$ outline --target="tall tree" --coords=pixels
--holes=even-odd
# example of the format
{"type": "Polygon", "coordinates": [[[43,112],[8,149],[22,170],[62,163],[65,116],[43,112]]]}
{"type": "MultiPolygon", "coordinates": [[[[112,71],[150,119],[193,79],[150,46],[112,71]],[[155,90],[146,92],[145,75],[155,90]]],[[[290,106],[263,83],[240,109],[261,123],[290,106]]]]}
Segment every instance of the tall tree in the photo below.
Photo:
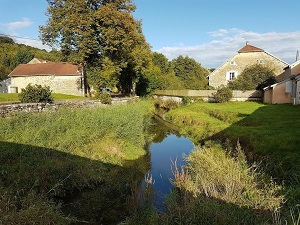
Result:
{"type": "Polygon", "coordinates": [[[208,79],[207,81],[206,77],[209,73],[209,71],[200,64],[193,59],[188,57],[188,56],[184,57],[180,55],[180,56],[175,59],[172,60],[174,68],[175,74],[175,75],[181,79],[184,84],[185,88],[190,89],[204,89],[206,88],[208,84],[208,79]]]}
{"type": "Polygon", "coordinates": [[[103,85],[116,85],[117,80],[120,87],[128,93],[134,86],[139,77],[142,67],[147,64],[147,56],[150,51],[150,47],[146,42],[141,30],[141,26],[140,22],[135,20],[131,13],[135,10],[135,6],[131,0],[48,0],[49,6],[47,11],[49,18],[45,26],[40,27],[41,37],[45,43],[54,47],[60,47],[63,53],[69,61],[81,62],[85,62],[90,75],[90,79],[96,87],[103,85]]]}

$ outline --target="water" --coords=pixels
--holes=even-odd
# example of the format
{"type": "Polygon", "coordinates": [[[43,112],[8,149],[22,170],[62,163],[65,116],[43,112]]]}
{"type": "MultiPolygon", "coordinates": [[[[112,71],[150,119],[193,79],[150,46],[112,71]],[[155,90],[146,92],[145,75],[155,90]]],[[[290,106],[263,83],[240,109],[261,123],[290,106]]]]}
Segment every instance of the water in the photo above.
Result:
{"type": "Polygon", "coordinates": [[[154,205],[158,210],[163,211],[164,209],[164,196],[170,194],[173,186],[170,180],[174,178],[172,167],[174,172],[175,161],[178,169],[179,168],[186,163],[183,157],[188,155],[194,149],[194,145],[192,141],[187,138],[183,136],[179,136],[174,132],[170,132],[162,141],[157,143],[153,143],[150,145],[151,161],[151,169],[148,173],[151,175],[155,182],[153,186],[155,192],[154,199],[154,205]]]}

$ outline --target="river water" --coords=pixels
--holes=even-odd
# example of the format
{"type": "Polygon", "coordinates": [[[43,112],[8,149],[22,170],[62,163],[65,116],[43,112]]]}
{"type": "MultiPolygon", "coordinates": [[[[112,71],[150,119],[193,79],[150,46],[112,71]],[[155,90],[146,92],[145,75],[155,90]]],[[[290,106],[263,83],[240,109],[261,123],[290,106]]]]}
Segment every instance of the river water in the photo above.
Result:
{"type": "Polygon", "coordinates": [[[154,197],[153,201],[155,207],[160,211],[164,211],[164,196],[170,194],[173,187],[172,183],[170,182],[174,177],[173,173],[175,164],[179,170],[181,166],[186,164],[184,157],[190,154],[190,152],[194,149],[194,145],[192,141],[185,137],[180,135],[177,131],[168,127],[167,124],[163,124],[159,121],[155,121],[156,130],[161,130],[158,133],[159,138],[154,138],[152,143],[149,148],[151,158],[150,160],[151,168],[148,173],[152,178],[154,182],[153,186],[154,192],[154,197]]]}

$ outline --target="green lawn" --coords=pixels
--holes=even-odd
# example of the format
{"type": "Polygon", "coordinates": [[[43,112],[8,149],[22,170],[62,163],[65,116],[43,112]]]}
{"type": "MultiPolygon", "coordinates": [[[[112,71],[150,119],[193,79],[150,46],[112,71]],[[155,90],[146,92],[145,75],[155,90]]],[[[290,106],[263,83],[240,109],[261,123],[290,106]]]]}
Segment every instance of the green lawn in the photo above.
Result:
{"type": "MultiPolygon", "coordinates": [[[[20,101],[18,97],[18,93],[1,93],[0,96],[0,102],[18,102],[20,101]]],[[[54,101],[57,100],[62,100],[75,99],[79,99],[84,98],[83,96],[67,95],[66,94],[52,93],[52,95],[54,99],[54,101]]]]}
{"type": "Polygon", "coordinates": [[[290,180],[293,182],[300,182],[300,121],[299,117],[300,111],[300,106],[286,105],[267,105],[255,102],[232,102],[224,104],[210,103],[202,103],[204,102],[178,108],[167,113],[166,118],[182,128],[182,131],[191,137],[196,142],[202,142],[206,140],[220,140],[223,142],[230,140],[231,144],[235,144],[239,141],[248,154],[248,157],[254,160],[264,160],[267,164],[272,165],[273,174],[284,180],[290,180]]]}

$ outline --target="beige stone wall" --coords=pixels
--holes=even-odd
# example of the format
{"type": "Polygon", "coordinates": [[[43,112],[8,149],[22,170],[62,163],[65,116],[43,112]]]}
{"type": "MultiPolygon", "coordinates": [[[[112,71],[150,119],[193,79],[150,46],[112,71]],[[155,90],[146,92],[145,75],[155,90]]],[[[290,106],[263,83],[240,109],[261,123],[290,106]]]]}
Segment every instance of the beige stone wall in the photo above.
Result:
{"type": "MultiPolygon", "coordinates": [[[[201,98],[205,101],[214,101],[214,93],[218,92],[216,90],[157,90],[156,92],[155,90],[155,95],[159,96],[180,97],[197,97],[201,98]]],[[[232,101],[241,101],[254,100],[258,100],[262,99],[263,95],[263,93],[264,92],[255,90],[245,91],[233,90],[233,96],[232,101]]]]}
{"type": "Polygon", "coordinates": [[[49,86],[53,93],[58,93],[76,95],[80,96],[83,95],[83,91],[80,87],[81,83],[81,77],[80,75],[68,76],[56,76],[52,75],[54,76],[32,76],[16,77],[12,77],[11,82],[11,87],[17,87],[19,93],[20,91],[21,93],[21,89],[26,87],[29,83],[34,84],[32,85],[37,84],[49,86]]]}
{"type": "Polygon", "coordinates": [[[288,65],[282,61],[271,55],[265,52],[249,52],[247,53],[238,53],[227,61],[221,66],[212,73],[209,76],[209,85],[213,87],[217,88],[222,85],[223,85],[227,86],[228,82],[226,79],[226,72],[231,71],[235,71],[240,75],[246,67],[251,65],[256,64],[261,60],[263,61],[263,64],[268,66],[273,69],[274,69],[275,75],[283,74],[284,70],[283,69],[288,65]],[[235,61],[235,65],[231,65],[231,61],[235,61]]]}

